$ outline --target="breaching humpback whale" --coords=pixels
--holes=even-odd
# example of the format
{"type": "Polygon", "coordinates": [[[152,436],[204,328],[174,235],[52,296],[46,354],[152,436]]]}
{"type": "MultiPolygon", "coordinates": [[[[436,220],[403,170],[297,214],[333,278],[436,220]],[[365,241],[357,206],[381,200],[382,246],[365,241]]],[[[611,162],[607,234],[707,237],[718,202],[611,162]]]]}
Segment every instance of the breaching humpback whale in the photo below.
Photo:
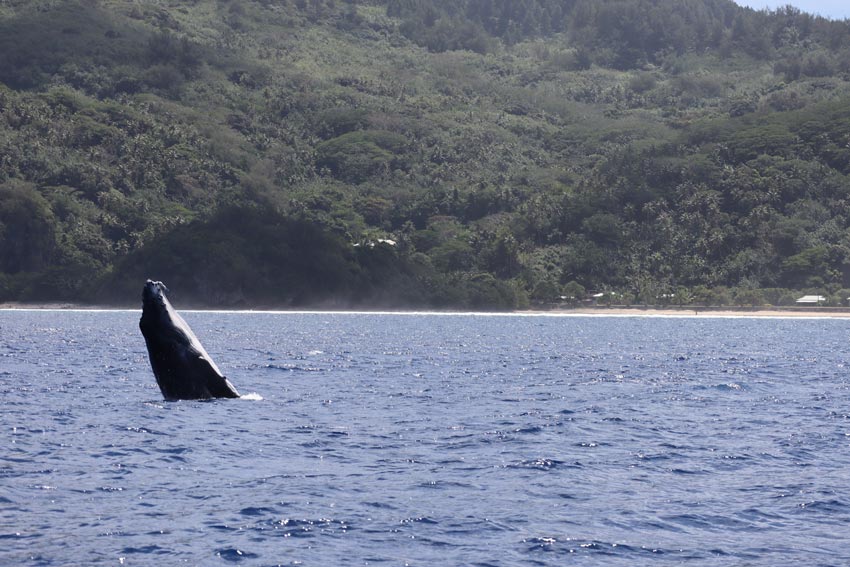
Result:
{"type": "Polygon", "coordinates": [[[162,282],[147,280],[143,292],[143,310],[139,325],[145,339],[152,368],[157,382],[165,399],[170,400],[186,399],[237,398],[239,394],[233,385],[222,374],[183,318],[175,311],[165,295],[167,289],[162,282]]]}

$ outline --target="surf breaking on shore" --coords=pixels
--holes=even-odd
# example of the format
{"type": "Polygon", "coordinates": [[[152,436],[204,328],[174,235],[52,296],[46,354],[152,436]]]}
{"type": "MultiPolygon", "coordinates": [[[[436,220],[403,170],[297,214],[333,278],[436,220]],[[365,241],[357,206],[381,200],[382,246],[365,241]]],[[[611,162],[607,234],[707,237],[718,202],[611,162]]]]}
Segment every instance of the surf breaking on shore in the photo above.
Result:
{"type": "MultiPolygon", "coordinates": [[[[520,310],[516,311],[488,311],[390,310],[383,309],[377,310],[359,309],[355,310],[301,309],[185,309],[186,312],[233,313],[248,314],[290,314],[387,315],[411,316],[422,315],[497,317],[501,316],[546,317],[657,317],[680,318],[827,318],[850,319],[850,308],[817,307],[813,308],[719,308],[701,307],[663,308],[636,306],[638,307],[588,307],[520,310]]],[[[28,304],[22,303],[0,303],[0,311],[83,311],[92,312],[141,311],[137,308],[98,306],[63,303],[28,304]]]]}

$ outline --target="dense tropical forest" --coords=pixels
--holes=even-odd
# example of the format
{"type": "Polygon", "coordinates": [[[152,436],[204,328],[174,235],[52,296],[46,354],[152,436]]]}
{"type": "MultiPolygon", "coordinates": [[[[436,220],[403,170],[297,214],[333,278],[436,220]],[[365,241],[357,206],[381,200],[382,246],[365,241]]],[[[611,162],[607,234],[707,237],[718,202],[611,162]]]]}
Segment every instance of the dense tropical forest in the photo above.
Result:
{"type": "Polygon", "coordinates": [[[135,304],[146,277],[164,280],[186,304],[240,306],[414,306],[497,309],[580,300],[593,291],[613,303],[788,304],[802,292],[821,294],[840,304],[850,292],[850,193],[850,22],[813,17],[790,7],[774,11],[753,11],[722,0],[2,0],[0,15],[0,301],[65,301],[135,304]]]}

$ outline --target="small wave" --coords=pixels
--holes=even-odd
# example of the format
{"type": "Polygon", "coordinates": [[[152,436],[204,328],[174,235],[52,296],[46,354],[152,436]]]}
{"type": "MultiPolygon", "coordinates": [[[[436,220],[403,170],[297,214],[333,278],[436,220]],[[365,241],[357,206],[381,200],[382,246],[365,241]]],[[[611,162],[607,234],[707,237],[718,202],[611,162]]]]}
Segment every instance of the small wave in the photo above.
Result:
{"type": "Polygon", "coordinates": [[[216,555],[229,562],[240,562],[246,559],[252,559],[260,557],[256,554],[233,548],[224,548],[217,551],[216,555]]]}
{"type": "Polygon", "coordinates": [[[165,549],[157,545],[146,545],[148,546],[136,547],[127,547],[123,548],[122,553],[129,554],[137,553],[144,554],[164,554],[169,552],[165,549]]]}
{"type": "Polygon", "coordinates": [[[699,391],[711,390],[731,392],[735,392],[747,389],[744,385],[737,383],[731,382],[729,383],[725,383],[710,385],[699,385],[694,387],[694,390],[699,391]]]}
{"type": "Polygon", "coordinates": [[[143,427],[132,426],[128,426],[123,429],[129,432],[146,434],[157,435],[165,435],[165,433],[159,432],[143,427]]]}
{"type": "Polygon", "coordinates": [[[262,401],[264,398],[259,394],[255,392],[251,392],[251,393],[240,396],[240,399],[244,400],[255,401],[262,401]]]}
{"type": "Polygon", "coordinates": [[[523,543],[528,543],[535,547],[542,546],[549,546],[553,545],[557,543],[557,539],[553,537],[535,537],[531,538],[523,539],[523,543]]]}
{"type": "Polygon", "coordinates": [[[417,524],[432,525],[437,525],[439,522],[436,520],[426,517],[410,517],[403,519],[399,522],[403,525],[417,524]]]}
{"type": "Polygon", "coordinates": [[[351,525],[347,522],[328,518],[321,518],[316,520],[306,519],[296,519],[284,518],[286,519],[274,521],[271,525],[273,529],[279,530],[284,537],[299,537],[312,536],[317,531],[321,533],[346,533],[351,529],[351,525]]]}
{"type": "Polygon", "coordinates": [[[664,520],[674,524],[694,529],[711,532],[713,531],[726,532],[730,530],[743,531],[754,527],[751,522],[731,517],[714,514],[701,514],[694,513],[690,514],[681,514],[665,517],[664,520]]]}
{"type": "Polygon", "coordinates": [[[830,500],[824,500],[804,502],[798,505],[800,508],[808,511],[816,511],[820,513],[841,514],[846,514],[848,506],[846,503],[836,499],[832,499],[830,500]]]}
{"type": "Polygon", "coordinates": [[[171,455],[178,455],[192,451],[191,447],[170,447],[166,448],[157,449],[157,453],[163,453],[171,455]]]}
{"type": "Polygon", "coordinates": [[[247,507],[240,510],[240,514],[244,516],[259,516],[267,514],[273,514],[274,510],[270,508],[266,507],[247,507]]]}
{"type": "Polygon", "coordinates": [[[467,483],[450,481],[431,480],[431,481],[424,482],[417,484],[421,488],[426,489],[443,490],[452,488],[467,489],[471,488],[472,485],[467,483]]]}
{"type": "MultiPolygon", "coordinates": [[[[636,546],[620,543],[613,543],[598,541],[584,541],[571,538],[560,539],[548,536],[525,538],[521,542],[526,544],[530,552],[550,552],[568,555],[579,553],[608,556],[651,555],[656,556],[670,553],[670,551],[661,548],[645,546],[636,546]]],[[[674,552],[679,553],[680,549],[674,552]]]]}
{"type": "Polygon", "coordinates": [[[286,372],[322,372],[323,370],[317,367],[283,364],[275,364],[272,363],[264,365],[264,368],[271,370],[276,370],[286,372]]]}
{"type": "Polygon", "coordinates": [[[364,502],[364,505],[372,508],[379,509],[392,510],[396,510],[397,507],[387,502],[375,501],[368,502],[364,502]]]}
{"type": "Polygon", "coordinates": [[[543,431],[541,427],[535,426],[529,426],[525,427],[515,428],[512,433],[523,434],[534,434],[539,433],[543,431]]]}
{"type": "Polygon", "coordinates": [[[670,472],[677,475],[698,475],[707,474],[707,471],[700,469],[687,469],[679,467],[670,468],[670,472]]]}
{"type": "Polygon", "coordinates": [[[564,466],[579,468],[582,466],[578,463],[569,464],[555,459],[541,458],[531,460],[525,460],[509,465],[509,468],[530,469],[534,469],[546,471],[555,469],[564,466]]]}
{"type": "Polygon", "coordinates": [[[233,524],[207,523],[207,528],[223,532],[246,531],[261,532],[269,536],[269,529],[276,536],[287,537],[313,537],[320,534],[343,534],[352,529],[351,524],[347,521],[330,518],[308,519],[280,518],[273,509],[266,507],[247,507],[240,511],[241,516],[257,518],[254,522],[233,524]]]}

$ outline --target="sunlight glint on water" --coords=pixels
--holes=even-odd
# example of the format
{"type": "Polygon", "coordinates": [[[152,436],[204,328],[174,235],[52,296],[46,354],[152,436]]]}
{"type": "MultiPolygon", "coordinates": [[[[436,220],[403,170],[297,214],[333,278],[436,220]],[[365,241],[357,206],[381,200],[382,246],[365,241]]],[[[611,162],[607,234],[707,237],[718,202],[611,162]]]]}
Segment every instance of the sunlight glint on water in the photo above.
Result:
{"type": "Polygon", "coordinates": [[[847,357],[850,320],[810,320],[499,317],[373,314],[185,313],[185,317],[220,367],[244,395],[242,400],[163,403],[149,367],[136,312],[0,311],[0,383],[4,404],[0,427],[5,450],[0,459],[0,565],[124,564],[363,565],[544,565],[677,564],[712,565],[843,564],[848,562],[850,433],[847,357]]]}

